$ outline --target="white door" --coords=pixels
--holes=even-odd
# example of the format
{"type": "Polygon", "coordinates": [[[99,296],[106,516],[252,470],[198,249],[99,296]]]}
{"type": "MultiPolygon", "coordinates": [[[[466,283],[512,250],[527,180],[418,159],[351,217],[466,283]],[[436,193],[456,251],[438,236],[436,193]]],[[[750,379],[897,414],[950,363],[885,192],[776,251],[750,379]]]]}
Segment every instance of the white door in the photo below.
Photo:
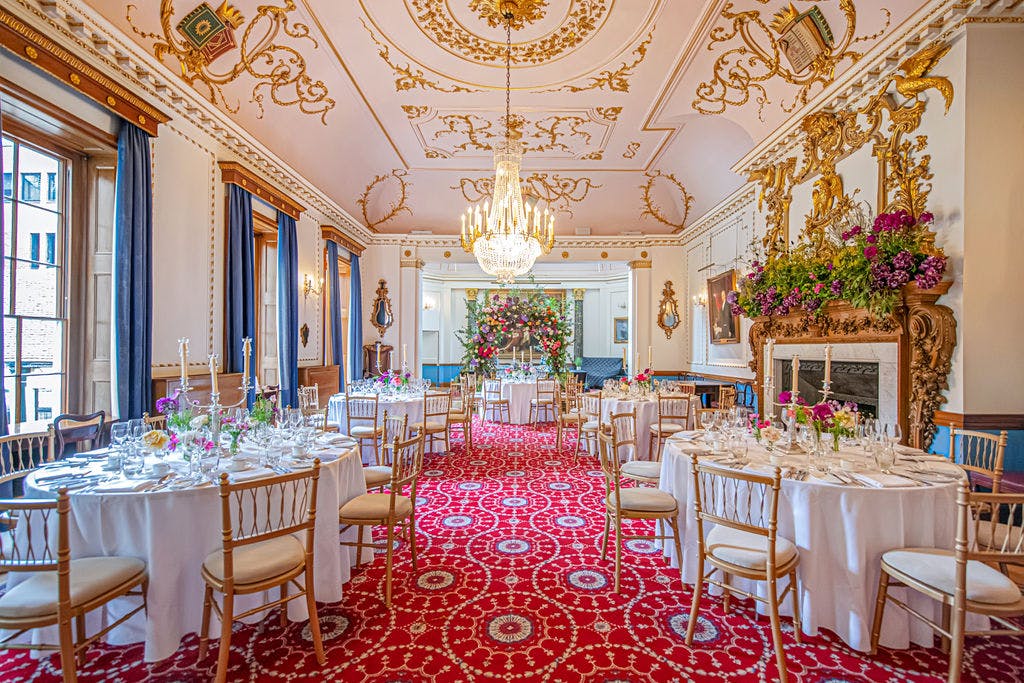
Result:
{"type": "Polygon", "coordinates": [[[277,299],[278,275],[277,246],[267,244],[263,251],[261,263],[259,302],[260,308],[259,323],[261,328],[258,333],[261,358],[260,367],[260,382],[262,386],[279,385],[278,358],[278,338],[277,299]]]}

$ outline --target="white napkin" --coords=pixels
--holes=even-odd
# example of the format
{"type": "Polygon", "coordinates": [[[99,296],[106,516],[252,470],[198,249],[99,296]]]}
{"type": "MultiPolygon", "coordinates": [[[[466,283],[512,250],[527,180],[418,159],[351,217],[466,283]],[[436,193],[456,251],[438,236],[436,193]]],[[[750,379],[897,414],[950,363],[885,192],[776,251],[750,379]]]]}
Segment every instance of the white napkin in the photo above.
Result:
{"type": "Polygon", "coordinates": [[[275,472],[268,468],[264,467],[259,467],[240,472],[229,473],[230,480],[234,483],[237,483],[251,480],[275,475],[275,472]]]}
{"type": "Polygon", "coordinates": [[[699,430],[684,430],[673,434],[668,438],[679,440],[691,441],[699,437],[705,433],[699,430]]]}
{"type": "Polygon", "coordinates": [[[892,474],[878,473],[850,473],[847,475],[866,485],[876,488],[915,486],[920,484],[912,479],[892,474]]]}
{"type": "Polygon", "coordinates": [[[344,434],[328,434],[317,437],[317,442],[326,445],[353,445],[357,442],[351,437],[344,434]]]}
{"type": "Polygon", "coordinates": [[[132,480],[118,479],[106,482],[102,482],[96,485],[95,490],[102,493],[137,492],[142,491],[154,485],[155,480],[151,479],[132,480]]]}

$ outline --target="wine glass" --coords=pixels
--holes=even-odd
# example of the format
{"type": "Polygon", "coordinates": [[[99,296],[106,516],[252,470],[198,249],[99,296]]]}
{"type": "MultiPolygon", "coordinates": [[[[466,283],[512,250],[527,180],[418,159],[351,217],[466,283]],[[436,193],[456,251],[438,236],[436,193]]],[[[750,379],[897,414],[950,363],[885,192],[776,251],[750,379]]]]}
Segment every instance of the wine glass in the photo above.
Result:
{"type": "Polygon", "coordinates": [[[115,450],[122,450],[129,436],[129,426],[127,422],[121,421],[113,424],[112,423],[110,432],[111,444],[115,450]]]}
{"type": "Polygon", "coordinates": [[[737,464],[742,465],[748,464],[747,454],[748,444],[746,438],[742,435],[734,435],[730,441],[730,449],[734,460],[737,464]]]}
{"type": "Polygon", "coordinates": [[[895,422],[890,425],[891,428],[888,431],[887,437],[890,443],[894,445],[900,443],[902,440],[902,431],[899,423],[895,422]]]}
{"type": "Polygon", "coordinates": [[[712,411],[706,411],[701,413],[700,420],[701,424],[707,433],[709,434],[714,424],[715,418],[715,413],[712,411]]]}

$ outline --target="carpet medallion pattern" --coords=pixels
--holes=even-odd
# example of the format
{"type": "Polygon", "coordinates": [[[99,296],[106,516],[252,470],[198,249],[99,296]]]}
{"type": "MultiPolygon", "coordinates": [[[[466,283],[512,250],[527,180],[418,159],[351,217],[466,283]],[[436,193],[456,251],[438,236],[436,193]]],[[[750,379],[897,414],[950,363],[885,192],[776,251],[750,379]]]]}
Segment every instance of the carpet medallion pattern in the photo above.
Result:
{"type": "MultiPolygon", "coordinates": [[[[420,552],[418,572],[412,570],[407,547],[397,548],[392,610],[383,605],[383,557],[355,572],[341,603],[319,607],[328,665],[319,668],[312,653],[308,624],[294,623],[284,628],[271,616],[256,625],[235,625],[229,679],[241,681],[773,681],[777,679],[768,619],[752,619],[752,604],[743,600],[725,615],[718,600],[706,598],[692,649],[684,645],[691,593],[651,541],[636,540],[626,543],[621,594],[613,593],[613,564],[600,559],[600,535],[603,528],[603,478],[593,459],[553,450],[554,431],[476,422],[474,450],[468,455],[459,443],[449,455],[428,455],[417,500],[420,552]]],[[[859,681],[944,681],[947,658],[937,649],[883,650],[874,658],[852,651],[827,632],[795,645],[791,622],[783,621],[791,680],[813,683],[859,681]]],[[[79,672],[80,681],[206,681],[213,675],[215,656],[197,664],[197,638],[189,636],[175,655],[160,663],[143,664],[141,645],[125,647],[96,646],[79,672]]],[[[1002,639],[968,641],[964,681],[1024,681],[1024,642],[1002,639]]],[[[25,653],[0,654],[0,681],[60,681],[58,659],[31,660],[25,653]]]]}

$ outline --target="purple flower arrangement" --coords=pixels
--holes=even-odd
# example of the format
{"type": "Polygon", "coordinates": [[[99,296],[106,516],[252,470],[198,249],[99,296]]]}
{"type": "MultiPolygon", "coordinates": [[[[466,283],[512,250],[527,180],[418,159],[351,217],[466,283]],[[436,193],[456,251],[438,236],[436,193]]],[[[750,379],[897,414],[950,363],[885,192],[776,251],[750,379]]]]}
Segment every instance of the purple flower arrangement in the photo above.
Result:
{"type": "Polygon", "coordinates": [[[842,300],[871,311],[878,317],[890,314],[899,300],[902,288],[913,282],[919,289],[931,289],[941,282],[947,264],[945,256],[933,249],[927,239],[933,216],[926,212],[915,218],[904,210],[878,215],[869,229],[856,226],[842,233],[842,245],[826,256],[821,255],[808,244],[799,245],[787,254],[764,262],[755,260],[750,271],[740,282],[739,291],[730,293],[728,300],[734,314],[750,316],[785,316],[800,312],[813,316],[820,313],[825,303],[842,300]]]}

